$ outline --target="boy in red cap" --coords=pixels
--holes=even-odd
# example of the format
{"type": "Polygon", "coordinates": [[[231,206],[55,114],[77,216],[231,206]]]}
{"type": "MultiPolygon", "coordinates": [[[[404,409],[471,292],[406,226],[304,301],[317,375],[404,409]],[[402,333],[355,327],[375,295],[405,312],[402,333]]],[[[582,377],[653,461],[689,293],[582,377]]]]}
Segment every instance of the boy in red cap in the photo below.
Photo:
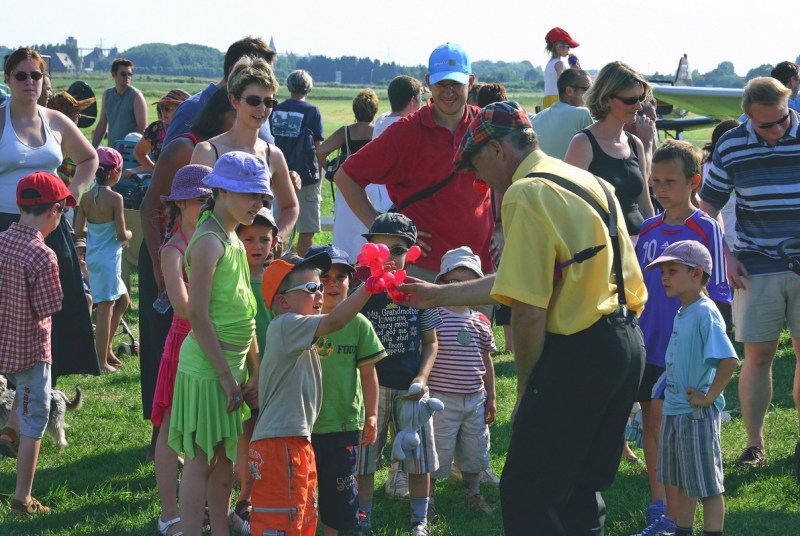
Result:
{"type": "Polygon", "coordinates": [[[7,426],[0,433],[0,456],[18,458],[16,487],[10,508],[12,514],[22,516],[51,512],[31,495],[41,439],[48,423],[51,395],[50,377],[51,357],[51,316],[60,310],[63,298],[56,255],[44,242],[44,238],[55,230],[68,206],[75,206],[76,202],[61,179],[49,173],[35,172],[24,177],[17,185],[17,204],[20,210],[20,220],[0,234],[0,315],[4,320],[0,325],[0,369],[16,387],[17,393],[22,393],[22,404],[15,398],[7,426]]]}

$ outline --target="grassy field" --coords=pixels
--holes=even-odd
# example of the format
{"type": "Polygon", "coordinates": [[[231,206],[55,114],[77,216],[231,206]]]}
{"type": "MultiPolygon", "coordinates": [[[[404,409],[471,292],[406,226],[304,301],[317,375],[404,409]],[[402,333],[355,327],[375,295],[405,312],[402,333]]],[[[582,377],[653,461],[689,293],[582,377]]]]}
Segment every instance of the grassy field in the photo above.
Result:
{"type": "MultiPolygon", "coordinates": [[[[60,379],[58,387],[73,397],[76,385],[84,391],[84,408],[67,414],[69,447],[59,453],[49,437],[44,439],[33,494],[56,510],[50,516],[21,521],[10,516],[7,504],[0,502],[0,536],[41,534],[65,536],[92,535],[153,535],[159,509],[152,464],[145,461],[151,426],[141,418],[138,358],[126,355],[121,374],[97,377],[75,376],[60,379]]],[[[775,397],[767,418],[768,463],[760,472],[744,470],[733,465],[745,443],[741,417],[737,414],[722,427],[728,513],[725,534],[736,536],[800,534],[800,489],[792,474],[792,455],[797,435],[797,425],[791,393],[795,362],[789,341],[784,334],[774,368],[775,397]]],[[[614,486],[604,494],[608,510],[607,535],[630,535],[641,530],[649,494],[643,468],[623,462],[614,486]]],[[[464,510],[460,483],[442,482],[437,492],[437,508],[441,519],[431,528],[434,535],[449,536],[502,535],[502,524],[499,512],[489,518],[464,510]]],[[[501,474],[510,435],[510,413],[514,405],[515,369],[512,355],[498,351],[493,357],[497,373],[498,415],[492,430],[491,466],[496,474],[501,474]]],[[[408,501],[387,499],[382,490],[386,475],[383,470],[377,475],[373,525],[377,536],[403,534],[407,529],[408,501]]],[[[358,88],[315,88],[311,101],[322,109],[326,133],[352,120],[349,103],[358,88]]],[[[182,87],[195,92],[207,82],[138,81],[133,82],[147,91],[148,101],[156,99],[172,87],[182,87]]],[[[9,493],[14,490],[15,468],[12,460],[0,460],[0,492],[9,493]]],[[[125,315],[137,337],[137,296],[134,273],[133,306],[125,315]]],[[[739,407],[736,376],[726,390],[728,409],[739,407]]],[[[491,503],[499,505],[498,490],[484,486],[483,493],[491,503]]],[[[325,214],[331,215],[330,189],[324,184],[325,214]]],[[[106,77],[90,81],[98,90],[111,84],[106,77]]],[[[495,330],[499,349],[505,347],[501,329],[495,330]]],[[[552,443],[553,450],[559,448],[560,437],[542,438],[552,443]]],[[[536,95],[517,95],[523,103],[532,103],[536,95]]],[[[691,137],[699,145],[709,137],[700,133],[691,137]]],[[[388,109],[384,91],[379,90],[383,110],[388,109]]],[[[317,236],[318,244],[330,240],[329,233],[317,236]]],[[[696,531],[702,526],[699,518],[696,531]]]]}

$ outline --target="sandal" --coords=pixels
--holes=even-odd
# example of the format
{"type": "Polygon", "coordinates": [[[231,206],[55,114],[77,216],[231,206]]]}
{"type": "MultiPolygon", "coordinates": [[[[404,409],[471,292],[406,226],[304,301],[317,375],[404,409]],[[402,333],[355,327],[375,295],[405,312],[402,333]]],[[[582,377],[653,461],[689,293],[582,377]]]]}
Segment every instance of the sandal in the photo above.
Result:
{"type": "Polygon", "coordinates": [[[163,521],[160,516],[157,519],[157,531],[159,535],[164,536],[184,536],[182,531],[170,534],[169,529],[181,521],[180,516],[167,521],[163,521]]]}
{"type": "Polygon", "coordinates": [[[19,445],[19,436],[17,431],[9,427],[5,427],[0,432],[0,458],[4,457],[11,458],[17,458],[17,454],[19,445]],[[2,436],[5,436],[9,439],[2,439],[2,436]]]}
{"type": "Polygon", "coordinates": [[[31,497],[31,501],[26,504],[16,499],[12,499],[10,508],[11,514],[18,516],[30,516],[38,514],[48,514],[52,512],[50,508],[41,504],[37,499],[31,497]]]}

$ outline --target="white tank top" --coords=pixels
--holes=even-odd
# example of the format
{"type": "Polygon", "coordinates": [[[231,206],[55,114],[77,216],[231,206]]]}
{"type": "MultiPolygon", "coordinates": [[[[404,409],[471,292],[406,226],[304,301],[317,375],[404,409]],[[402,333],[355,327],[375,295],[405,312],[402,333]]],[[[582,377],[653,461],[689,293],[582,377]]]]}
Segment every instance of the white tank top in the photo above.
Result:
{"type": "Polygon", "coordinates": [[[544,87],[544,95],[558,95],[557,80],[559,76],[555,69],[556,64],[561,63],[564,68],[564,61],[560,58],[552,58],[547,64],[544,71],[544,78],[545,82],[544,87]]]}
{"type": "Polygon", "coordinates": [[[27,175],[36,171],[44,171],[55,174],[57,168],[61,163],[63,158],[60,144],[49,127],[41,106],[36,108],[44,126],[45,136],[45,143],[38,147],[31,147],[21,141],[14,131],[10,115],[10,102],[4,107],[5,123],[0,141],[0,213],[18,214],[19,210],[16,204],[16,187],[20,180],[27,175]]]}

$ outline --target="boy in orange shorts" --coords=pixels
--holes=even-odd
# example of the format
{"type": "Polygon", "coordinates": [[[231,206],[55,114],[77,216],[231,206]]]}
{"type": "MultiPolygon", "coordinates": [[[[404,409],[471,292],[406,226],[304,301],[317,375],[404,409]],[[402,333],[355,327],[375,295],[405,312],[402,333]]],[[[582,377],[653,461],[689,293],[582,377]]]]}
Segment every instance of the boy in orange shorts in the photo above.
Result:
{"type": "Polygon", "coordinates": [[[327,252],[304,258],[288,255],[274,261],[265,269],[262,281],[262,293],[266,304],[276,316],[269,326],[267,333],[268,344],[260,367],[259,384],[259,414],[250,446],[248,466],[254,481],[250,521],[252,534],[280,534],[288,536],[314,536],[317,524],[315,497],[317,485],[315,459],[310,439],[312,429],[321,405],[322,390],[321,363],[315,344],[320,336],[340,330],[355,317],[370,297],[362,287],[328,314],[322,314],[323,288],[319,276],[329,270],[332,260],[327,252]]]}

